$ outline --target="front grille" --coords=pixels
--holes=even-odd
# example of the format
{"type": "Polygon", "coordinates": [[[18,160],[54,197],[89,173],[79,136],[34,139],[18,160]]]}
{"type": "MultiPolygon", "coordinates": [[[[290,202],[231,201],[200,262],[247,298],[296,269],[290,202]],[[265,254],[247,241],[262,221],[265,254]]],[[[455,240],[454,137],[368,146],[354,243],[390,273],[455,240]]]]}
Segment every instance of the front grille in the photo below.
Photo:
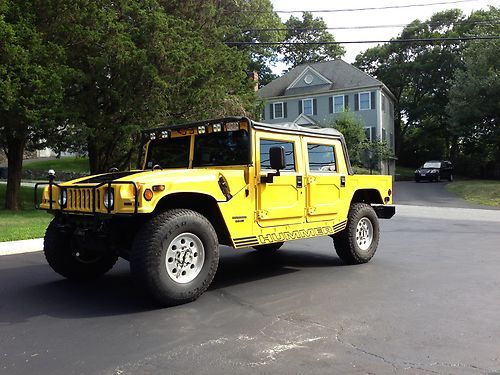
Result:
{"type": "MultiPolygon", "coordinates": [[[[70,187],[67,191],[67,204],[66,209],[74,211],[92,212],[94,207],[93,206],[93,190],[86,188],[75,189],[70,187]]],[[[100,204],[99,195],[100,195],[98,190],[97,193],[96,209],[99,209],[100,204]]]]}

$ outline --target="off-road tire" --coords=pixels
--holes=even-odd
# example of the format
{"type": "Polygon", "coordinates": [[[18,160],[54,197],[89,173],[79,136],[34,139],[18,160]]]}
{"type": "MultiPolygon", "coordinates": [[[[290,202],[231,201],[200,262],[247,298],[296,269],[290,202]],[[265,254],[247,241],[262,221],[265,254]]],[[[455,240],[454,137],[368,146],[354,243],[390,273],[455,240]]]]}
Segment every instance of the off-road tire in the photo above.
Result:
{"type": "Polygon", "coordinates": [[[350,208],[348,216],[348,221],[345,229],[341,232],[333,236],[334,246],[337,254],[346,264],[360,264],[368,262],[374,255],[377,249],[380,235],[379,230],[379,224],[377,216],[374,210],[370,205],[363,203],[353,203],[350,208]],[[372,238],[368,248],[364,250],[360,248],[356,237],[358,228],[358,224],[362,221],[365,223],[364,219],[368,219],[372,227],[372,238]]]}
{"type": "Polygon", "coordinates": [[[163,306],[172,306],[190,302],[196,299],[208,288],[214,277],[218,266],[219,256],[219,247],[217,235],[211,223],[202,215],[194,211],[186,209],[172,209],[159,214],[143,224],[136,235],[132,245],[130,264],[132,276],[137,280],[141,288],[163,306]],[[188,235],[201,241],[204,258],[198,274],[189,282],[181,283],[175,280],[168,269],[171,260],[166,255],[174,249],[173,242],[182,235],[188,235]]]}
{"type": "Polygon", "coordinates": [[[271,254],[275,252],[281,248],[283,246],[284,242],[278,242],[276,243],[272,243],[263,245],[259,245],[253,246],[253,250],[254,249],[260,254],[271,254]]]}
{"type": "Polygon", "coordinates": [[[72,234],[61,231],[57,228],[59,224],[59,220],[56,216],[49,225],[46,231],[44,241],[44,254],[48,263],[54,271],[68,279],[79,280],[85,280],[97,278],[111,269],[119,258],[117,253],[110,251],[102,251],[93,253],[83,252],[82,253],[73,246],[72,234]]]}

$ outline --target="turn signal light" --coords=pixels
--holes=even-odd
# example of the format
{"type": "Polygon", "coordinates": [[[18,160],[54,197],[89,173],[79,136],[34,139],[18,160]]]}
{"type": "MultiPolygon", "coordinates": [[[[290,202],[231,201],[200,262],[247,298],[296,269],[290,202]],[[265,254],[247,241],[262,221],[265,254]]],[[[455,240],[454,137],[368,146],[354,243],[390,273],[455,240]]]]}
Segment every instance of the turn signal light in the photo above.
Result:
{"type": "Polygon", "coordinates": [[[385,197],[384,200],[385,203],[388,203],[390,199],[389,197],[385,197]]]}
{"type": "Polygon", "coordinates": [[[152,188],[153,191],[155,192],[164,191],[165,189],[165,185],[154,185],[152,188]]]}
{"type": "Polygon", "coordinates": [[[153,191],[150,189],[146,189],[144,192],[144,197],[146,200],[147,201],[151,201],[151,200],[153,197],[153,191]]]}
{"type": "Polygon", "coordinates": [[[392,190],[390,189],[388,189],[388,195],[391,196],[392,192],[392,190]]]}

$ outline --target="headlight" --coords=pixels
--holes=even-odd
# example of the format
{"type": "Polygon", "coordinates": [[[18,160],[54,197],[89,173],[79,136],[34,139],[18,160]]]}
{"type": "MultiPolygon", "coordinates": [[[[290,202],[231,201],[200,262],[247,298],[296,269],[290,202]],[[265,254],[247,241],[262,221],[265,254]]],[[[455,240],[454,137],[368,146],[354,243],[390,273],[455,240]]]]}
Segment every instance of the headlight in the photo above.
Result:
{"type": "Polygon", "coordinates": [[[105,208],[113,208],[114,204],[114,193],[113,189],[106,189],[104,192],[104,204],[105,208]]]}
{"type": "Polygon", "coordinates": [[[414,173],[420,173],[420,170],[418,168],[417,171],[416,169],[414,173]]]}
{"type": "Polygon", "coordinates": [[[58,201],[59,205],[62,207],[66,206],[67,200],[67,191],[64,189],[62,189],[59,194],[58,201]]]}

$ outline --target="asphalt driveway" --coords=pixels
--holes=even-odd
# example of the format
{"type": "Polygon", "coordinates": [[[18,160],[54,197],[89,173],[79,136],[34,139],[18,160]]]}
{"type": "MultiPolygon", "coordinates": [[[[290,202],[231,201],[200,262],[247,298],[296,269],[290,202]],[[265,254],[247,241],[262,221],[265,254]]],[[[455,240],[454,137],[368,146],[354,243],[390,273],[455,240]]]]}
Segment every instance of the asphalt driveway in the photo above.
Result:
{"type": "Polygon", "coordinates": [[[445,187],[448,183],[444,182],[437,183],[433,182],[423,182],[417,183],[413,181],[398,181],[394,183],[394,203],[398,204],[420,206],[445,207],[486,209],[489,210],[496,208],[472,204],[462,199],[447,191],[445,187]]]}

